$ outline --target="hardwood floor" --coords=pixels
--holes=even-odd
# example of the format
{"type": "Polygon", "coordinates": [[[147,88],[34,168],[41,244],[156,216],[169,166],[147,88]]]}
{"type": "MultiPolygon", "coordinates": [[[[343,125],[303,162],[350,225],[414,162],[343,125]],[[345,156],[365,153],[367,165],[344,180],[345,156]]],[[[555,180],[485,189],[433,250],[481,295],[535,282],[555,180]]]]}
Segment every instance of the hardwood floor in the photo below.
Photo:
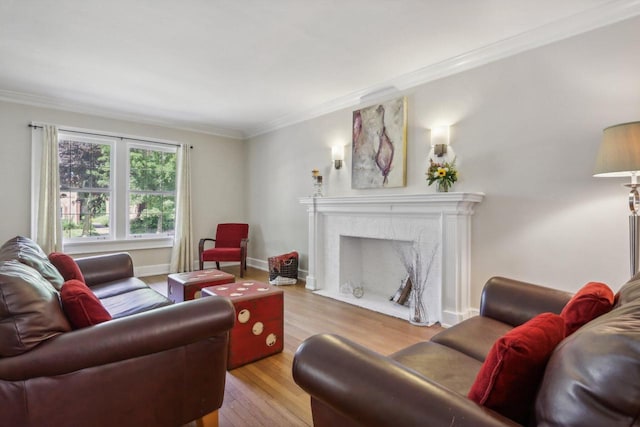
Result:
{"type": "MultiPolygon", "coordinates": [[[[284,291],[284,348],[283,352],[232,370],[227,373],[224,403],[219,412],[220,427],[287,426],[312,426],[312,421],[308,395],[294,383],[291,373],[292,362],[295,351],[303,340],[317,333],[337,333],[382,354],[390,354],[418,341],[426,340],[443,329],[439,326],[423,327],[413,326],[405,320],[394,318],[314,294],[304,288],[304,282],[299,281],[297,285],[279,287],[284,291]]],[[[166,276],[155,276],[143,279],[160,292],[166,294],[166,276]]],[[[249,268],[243,280],[268,281],[268,272],[249,268]]],[[[229,267],[222,270],[235,275],[239,279],[239,267],[229,267]]]]}

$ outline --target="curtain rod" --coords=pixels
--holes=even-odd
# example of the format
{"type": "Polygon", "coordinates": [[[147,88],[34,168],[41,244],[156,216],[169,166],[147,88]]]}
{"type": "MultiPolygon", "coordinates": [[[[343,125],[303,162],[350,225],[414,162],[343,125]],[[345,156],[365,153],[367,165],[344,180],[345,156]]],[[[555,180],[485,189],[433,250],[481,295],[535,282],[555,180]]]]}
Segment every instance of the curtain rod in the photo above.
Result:
{"type": "MultiPolygon", "coordinates": [[[[142,142],[150,142],[155,144],[159,144],[180,147],[182,144],[175,144],[164,142],[148,140],[128,137],[112,135],[97,133],[67,129],[62,128],[58,128],[58,130],[65,132],[83,134],[85,135],[98,136],[123,139],[142,142]]],[[[27,126],[34,129],[41,129],[44,127],[40,125],[30,124],[27,126]]],[[[194,149],[193,145],[190,145],[189,148],[194,149]]]]}

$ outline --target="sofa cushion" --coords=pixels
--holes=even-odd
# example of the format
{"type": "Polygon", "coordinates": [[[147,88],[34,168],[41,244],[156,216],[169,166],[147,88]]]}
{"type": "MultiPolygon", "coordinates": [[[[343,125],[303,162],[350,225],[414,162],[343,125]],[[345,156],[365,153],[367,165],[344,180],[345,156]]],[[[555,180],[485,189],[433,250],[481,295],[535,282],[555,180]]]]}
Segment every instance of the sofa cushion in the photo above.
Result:
{"type": "Polygon", "coordinates": [[[388,356],[401,364],[419,373],[430,380],[446,387],[465,396],[469,391],[483,363],[454,349],[432,342],[420,342],[388,356]]]}
{"type": "Polygon", "coordinates": [[[0,261],[4,261],[17,260],[22,263],[31,267],[37,271],[47,280],[53,285],[56,290],[60,290],[64,280],[56,268],[51,263],[48,259],[46,254],[42,250],[35,242],[28,238],[22,236],[18,236],[4,243],[0,249],[0,261]]]}
{"type": "Polygon", "coordinates": [[[565,336],[565,323],[561,316],[551,313],[543,313],[515,328],[496,341],[489,353],[468,395],[470,399],[520,423],[525,424],[529,417],[534,401],[535,394],[542,378],[547,361],[555,348],[565,336]]]}
{"type": "Polygon", "coordinates": [[[535,425],[573,427],[591,426],[626,427],[638,424],[638,402],[640,402],[640,300],[633,302],[628,301],[624,305],[591,321],[563,341],[556,349],[549,360],[541,386],[536,399],[535,412],[535,425]]]}
{"type": "Polygon", "coordinates": [[[133,291],[143,289],[147,289],[149,286],[144,282],[142,280],[135,277],[130,277],[122,279],[90,286],[90,288],[95,295],[101,300],[107,298],[133,291]]]}
{"type": "Polygon", "coordinates": [[[597,317],[608,312],[612,309],[614,298],[613,292],[607,285],[597,282],[589,282],[584,286],[574,295],[561,312],[561,316],[564,318],[566,326],[566,335],[568,336],[590,321],[597,317]]]}
{"type": "Polygon", "coordinates": [[[55,288],[35,270],[28,266],[17,261],[1,261],[0,266],[0,357],[16,356],[29,350],[43,341],[70,330],[71,328],[60,306],[59,295],[55,288]]]}
{"type": "Polygon", "coordinates": [[[507,324],[491,318],[482,316],[476,316],[466,320],[435,335],[430,341],[438,343],[461,352],[481,362],[483,362],[496,340],[503,336],[508,332],[513,329],[513,326],[507,324]]]}
{"type": "Polygon", "coordinates": [[[61,294],[62,305],[65,313],[69,321],[74,329],[79,329],[111,320],[111,316],[98,299],[84,283],[79,280],[73,279],[64,283],[62,287],[61,294]]]}
{"type": "Polygon", "coordinates": [[[202,255],[203,261],[209,261],[212,257],[214,261],[236,261],[240,259],[242,251],[240,247],[217,247],[202,251],[202,255]]]}
{"type": "Polygon", "coordinates": [[[85,282],[84,277],[80,269],[74,259],[68,255],[60,252],[52,252],[48,257],[49,261],[54,265],[62,276],[65,282],[71,280],[78,280],[83,283],[85,282]]]}
{"type": "Polygon", "coordinates": [[[113,318],[115,319],[173,304],[171,301],[148,286],[143,289],[139,289],[105,298],[101,298],[101,302],[113,318]]]}

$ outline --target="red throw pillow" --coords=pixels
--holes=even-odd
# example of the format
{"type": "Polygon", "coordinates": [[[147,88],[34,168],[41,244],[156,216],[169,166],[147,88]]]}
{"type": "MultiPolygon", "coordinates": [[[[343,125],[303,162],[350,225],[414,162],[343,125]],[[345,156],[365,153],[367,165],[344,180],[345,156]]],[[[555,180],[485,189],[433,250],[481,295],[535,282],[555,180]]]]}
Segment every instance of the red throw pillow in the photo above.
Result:
{"type": "Polygon", "coordinates": [[[104,307],[92,291],[82,282],[78,280],[71,280],[64,283],[60,292],[63,309],[69,321],[74,329],[79,329],[111,320],[111,316],[104,307]]]}
{"type": "Polygon", "coordinates": [[[605,284],[597,282],[589,282],[580,289],[571,299],[564,308],[560,315],[564,318],[566,325],[566,336],[570,335],[585,324],[603,314],[608,313],[612,309],[614,302],[614,295],[612,290],[605,284]]]}
{"type": "Polygon", "coordinates": [[[52,252],[48,257],[50,262],[53,264],[63,277],[65,282],[71,280],[78,280],[85,283],[85,280],[81,271],[79,267],[73,258],[66,254],[58,252],[52,252]]]}
{"type": "Polygon", "coordinates": [[[526,424],[532,410],[535,396],[549,358],[555,348],[565,336],[565,322],[561,316],[551,313],[543,313],[510,331],[494,343],[485,360],[468,395],[470,399],[522,424],[526,424]]]}

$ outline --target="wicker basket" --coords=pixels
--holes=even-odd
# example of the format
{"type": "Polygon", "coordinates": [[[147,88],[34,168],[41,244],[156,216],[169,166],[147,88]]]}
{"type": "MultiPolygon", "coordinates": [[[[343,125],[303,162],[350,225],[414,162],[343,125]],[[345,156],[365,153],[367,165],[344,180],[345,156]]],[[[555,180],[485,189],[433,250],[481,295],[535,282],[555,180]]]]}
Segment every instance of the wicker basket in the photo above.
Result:
{"type": "Polygon", "coordinates": [[[273,285],[288,285],[297,283],[298,271],[298,253],[294,251],[289,253],[268,258],[269,272],[269,283],[273,285]]]}

